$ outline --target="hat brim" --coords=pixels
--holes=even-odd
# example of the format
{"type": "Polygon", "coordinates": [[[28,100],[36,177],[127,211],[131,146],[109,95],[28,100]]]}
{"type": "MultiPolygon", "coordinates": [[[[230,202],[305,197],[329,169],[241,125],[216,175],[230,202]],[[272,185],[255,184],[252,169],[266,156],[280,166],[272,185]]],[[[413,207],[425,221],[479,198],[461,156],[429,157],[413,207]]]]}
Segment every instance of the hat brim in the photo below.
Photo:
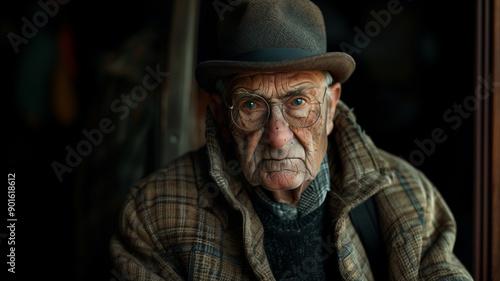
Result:
{"type": "Polygon", "coordinates": [[[325,70],[330,72],[334,81],[342,83],[348,80],[355,68],[355,60],[349,55],[342,52],[331,52],[323,54],[308,56],[296,59],[268,62],[233,61],[231,60],[214,60],[202,62],[196,67],[195,76],[200,86],[206,91],[210,93],[216,93],[215,85],[217,80],[221,78],[241,73],[252,72],[287,72],[298,71],[325,70]]]}

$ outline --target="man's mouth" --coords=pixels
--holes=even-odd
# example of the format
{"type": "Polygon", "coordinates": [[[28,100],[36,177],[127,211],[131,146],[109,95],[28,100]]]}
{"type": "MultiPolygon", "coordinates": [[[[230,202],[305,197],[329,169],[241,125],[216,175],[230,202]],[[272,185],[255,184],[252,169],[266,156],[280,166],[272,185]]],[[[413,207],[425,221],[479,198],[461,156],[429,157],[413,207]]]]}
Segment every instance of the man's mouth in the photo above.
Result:
{"type": "Polygon", "coordinates": [[[292,159],[288,158],[286,159],[282,159],[278,160],[274,159],[266,159],[261,161],[261,165],[260,165],[262,169],[269,173],[287,171],[293,171],[298,172],[296,167],[297,167],[295,163],[293,163],[299,159],[292,159]]]}

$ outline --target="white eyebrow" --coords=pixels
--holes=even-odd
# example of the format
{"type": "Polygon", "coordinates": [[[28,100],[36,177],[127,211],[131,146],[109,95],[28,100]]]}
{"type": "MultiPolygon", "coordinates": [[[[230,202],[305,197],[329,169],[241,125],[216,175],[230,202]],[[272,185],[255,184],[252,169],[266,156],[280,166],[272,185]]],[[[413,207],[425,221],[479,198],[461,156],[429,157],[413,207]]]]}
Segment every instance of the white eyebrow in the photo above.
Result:
{"type": "MultiPolygon", "coordinates": [[[[319,88],[319,86],[315,85],[311,86],[304,86],[291,90],[287,92],[283,95],[278,98],[286,98],[295,95],[301,94],[304,90],[312,88],[319,88]]],[[[263,95],[263,94],[258,91],[249,90],[249,89],[241,87],[232,92],[232,95],[257,95],[262,97],[266,99],[267,100],[263,95]]]]}

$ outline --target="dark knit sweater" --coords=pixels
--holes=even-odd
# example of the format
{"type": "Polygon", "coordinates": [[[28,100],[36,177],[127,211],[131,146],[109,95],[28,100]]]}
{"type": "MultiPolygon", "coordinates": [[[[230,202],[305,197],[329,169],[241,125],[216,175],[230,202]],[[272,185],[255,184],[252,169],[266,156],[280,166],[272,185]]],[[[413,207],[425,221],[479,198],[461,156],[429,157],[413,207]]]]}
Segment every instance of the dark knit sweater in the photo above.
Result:
{"type": "Polygon", "coordinates": [[[323,228],[324,204],[305,216],[290,220],[279,218],[270,212],[254,197],[252,201],[255,209],[264,227],[264,247],[271,269],[276,280],[326,280],[327,277],[325,267],[326,259],[332,255],[327,253],[322,246],[322,241],[324,241],[323,228]]]}

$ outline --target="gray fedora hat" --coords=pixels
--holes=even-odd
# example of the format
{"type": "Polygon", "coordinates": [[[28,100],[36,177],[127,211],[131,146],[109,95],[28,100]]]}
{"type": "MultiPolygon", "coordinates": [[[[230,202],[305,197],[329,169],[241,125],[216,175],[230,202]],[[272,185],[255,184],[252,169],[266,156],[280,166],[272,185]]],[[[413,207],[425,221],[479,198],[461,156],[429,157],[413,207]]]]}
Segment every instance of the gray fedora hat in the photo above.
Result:
{"type": "Polygon", "coordinates": [[[217,28],[218,47],[221,59],[202,62],[196,66],[195,76],[200,86],[207,92],[215,92],[215,83],[220,78],[246,72],[284,72],[314,70],[328,70],[336,82],[344,83],[350,76],[355,69],[355,62],[351,56],[342,52],[327,52],[326,35],[323,17],[319,8],[309,0],[243,0],[234,5],[233,10],[225,12],[223,20],[219,21],[217,28]]]}

